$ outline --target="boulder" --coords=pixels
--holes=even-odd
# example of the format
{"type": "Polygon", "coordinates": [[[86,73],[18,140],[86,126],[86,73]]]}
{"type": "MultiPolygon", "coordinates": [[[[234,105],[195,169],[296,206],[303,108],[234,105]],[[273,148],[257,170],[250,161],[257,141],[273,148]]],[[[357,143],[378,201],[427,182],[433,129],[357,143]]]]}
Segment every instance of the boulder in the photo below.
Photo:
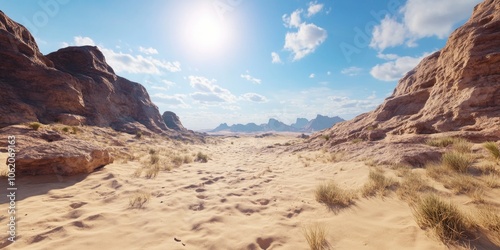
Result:
{"type": "Polygon", "coordinates": [[[51,175],[51,174],[68,176],[66,175],[84,174],[92,172],[97,168],[102,167],[113,162],[113,159],[107,150],[85,141],[70,139],[43,143],[21,148],[16,155],[16,173],[19,175],[51,175]]]}

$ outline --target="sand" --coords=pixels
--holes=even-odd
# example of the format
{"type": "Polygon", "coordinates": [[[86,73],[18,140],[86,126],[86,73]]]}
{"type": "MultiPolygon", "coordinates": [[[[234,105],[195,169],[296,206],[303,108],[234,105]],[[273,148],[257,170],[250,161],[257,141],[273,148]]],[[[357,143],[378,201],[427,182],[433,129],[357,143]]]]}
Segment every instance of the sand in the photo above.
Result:
{"type": "MultiPolygon", "coordinates": [[[[102,169],[87,176],[65,177],[52,176],[23,178],[18,180],[17,223],[17,241],[9,246],[2,238],[4,249],[72,249],[214,249],[309,249],[303,233],[305,227],[318,224],[327,229],[327,241],[332,249],[448,249],[445,245],[417,225],[408,204],[391,192],[385,197],[359,198],[349,207],[332,211],[315,200],[314,191],[317,185],[332,179],[345,188],[359,189],[367,180],[370,167],[363,162],[331,162],[325,159],[327,155],[322,152],[286,152],[284,144],[298,140],[290,135],[275,135],[258,139],[252,136],[222,137],[215,143],[196,145],[187,145],[191,152],[204,152],[211,158],[207,163],[195,162],[183,165],[170,171],[161,171],[155,179],[133,177],[133,172],[142,164],[140,160],[126,161],[118,160],[102,169]],[[129,199],[138,191],[150,194],[150,200],[141,208],[130,208],[129,199]]],[[[0,224],[5,225],[7,205],[2,197],[0,224]]],[[[156,144],[146,142],[129,147],[152,147],[156,144]]],[[[6,239],[6,225],[1,233],[6,239]]]]}

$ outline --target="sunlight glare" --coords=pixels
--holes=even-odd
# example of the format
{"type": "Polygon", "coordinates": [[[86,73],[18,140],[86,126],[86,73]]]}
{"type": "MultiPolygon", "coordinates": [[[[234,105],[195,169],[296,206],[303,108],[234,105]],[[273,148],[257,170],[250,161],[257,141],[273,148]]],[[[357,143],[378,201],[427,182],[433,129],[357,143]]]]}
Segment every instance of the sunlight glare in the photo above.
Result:
{"type": "Polygon", "coordinates": [[[228,45],[229,35],[228,28],[224,20],[221,20],[213,10],[209,8],[201,8],[189,14],[188,20],[184,29],[186,33],[185,36],[185,41],[188,48],[199,55],[205,55],[213,53],[220,53],[223,48],[228,45]]]}

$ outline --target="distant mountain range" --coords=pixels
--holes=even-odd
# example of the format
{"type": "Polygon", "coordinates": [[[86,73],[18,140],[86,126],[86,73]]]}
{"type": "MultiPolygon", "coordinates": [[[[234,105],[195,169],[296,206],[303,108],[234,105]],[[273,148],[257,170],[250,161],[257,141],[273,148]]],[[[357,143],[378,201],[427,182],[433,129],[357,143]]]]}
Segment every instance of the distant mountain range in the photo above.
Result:
{"type": "Polygon", "coordinates": [[[335,124],[339,122],[346,121],[338,116],[333,117],[323,116],[318,114],[317,117],[309,121],[308,119],[304,118],[297,118],[296,122],[290,125],[288,125],[282,122],[272,118],[265,124],[258,125],[254,123],[242,124],[236,124],[229,127],[226,122],[221,124],[217,127],[209,132],[219,132],[223,131],[234,132],[248,133],[255,132],[266,132],[270,131],[281,132],[313,132],[323,130],[331,127],[335,124]]]}

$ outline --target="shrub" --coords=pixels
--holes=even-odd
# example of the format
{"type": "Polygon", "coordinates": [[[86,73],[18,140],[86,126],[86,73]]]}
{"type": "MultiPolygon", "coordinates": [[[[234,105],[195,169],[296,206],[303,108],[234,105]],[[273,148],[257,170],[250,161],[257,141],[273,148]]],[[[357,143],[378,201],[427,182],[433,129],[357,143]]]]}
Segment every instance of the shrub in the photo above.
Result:
{"type": "Polygon", "coordinates": [[[303,234],[306,239],[311,250],[320,250],[327,249],[328,247],[328,243],[326,239],[326,231],[324,227],[317,224],[308,227],[303,229],[303,234]]]}
{"type": "Polygon", "coordinates": [[[445,202],[435,195],[430,195],[419,200],[413,209],[414,216],[418,224],[424,229],[428,228],[434,231],[434,232],[443,242],[456,241],[464,238],[470,227],[466,217],[460,212],[456,206],[451,203],[445,202]]]}
{"type": "Polygon", "coordinates": [[[173,166],[178,167],[182,165],[184,161],[184,158],[181,156],[174,156],[171,160],[171,162],[175,165],[173,166]]]}
{"type": "Polygon", "coordinates": [[[356,197],[353,191],[346,190],[342,189],[335,183],[332,180],[331,182],[319,185],[316,189],[315,193],[315,197],[317,201],[326,205],[330,207],[338,206],[342,207],[346,207],[353,203],[353,199],[356,197]]]}
{"type": "Polygon", "coordinates": [[[67,133],[68,131],[69,133],[70,128],[68,127],[64,127],[63,126],[62,131],[67,133]]]}
{"type": "Polygon", "coordinates": [[[468,169],[471,165],[473,162],[473,158],[470,156],[466,154],[458,152],[455,152],[451,151],[453,152],[448,152],[443,155],[442,158],[442,163],[449,168],[461,173],[466,173],[468,169]]]}
{"type": "Polygon", "coordinates": [[[492,157],[498,160],[500,159],[500,150],[498,146],[495,142],[487,142],[483,144],[483,147],[488,150],[488,151],[492,157]]]}
{"type": "Polygon", "coordinates": [[[149,193],[146,193],[142,191],[138,191],[140,192],[136,192],[129,200],[129,207],[134,208],[143,208],[144,206],[149,200],[151,196],[149,193]]]}
{"type": "Polygon", "coordinates": [[[196,156],[195,161],[198,162],[204,163],[208,162],[208,158],[209,159],[207,155],[202,153],[203,152],[198,152],[196,156]]]}
{"type": "Polygon", "coordinates": [[[37,122],[32,122],[28,124],[28,128],[29,127],[34,130],[38,130],[42,125],[41,123],[37,122]]]}

